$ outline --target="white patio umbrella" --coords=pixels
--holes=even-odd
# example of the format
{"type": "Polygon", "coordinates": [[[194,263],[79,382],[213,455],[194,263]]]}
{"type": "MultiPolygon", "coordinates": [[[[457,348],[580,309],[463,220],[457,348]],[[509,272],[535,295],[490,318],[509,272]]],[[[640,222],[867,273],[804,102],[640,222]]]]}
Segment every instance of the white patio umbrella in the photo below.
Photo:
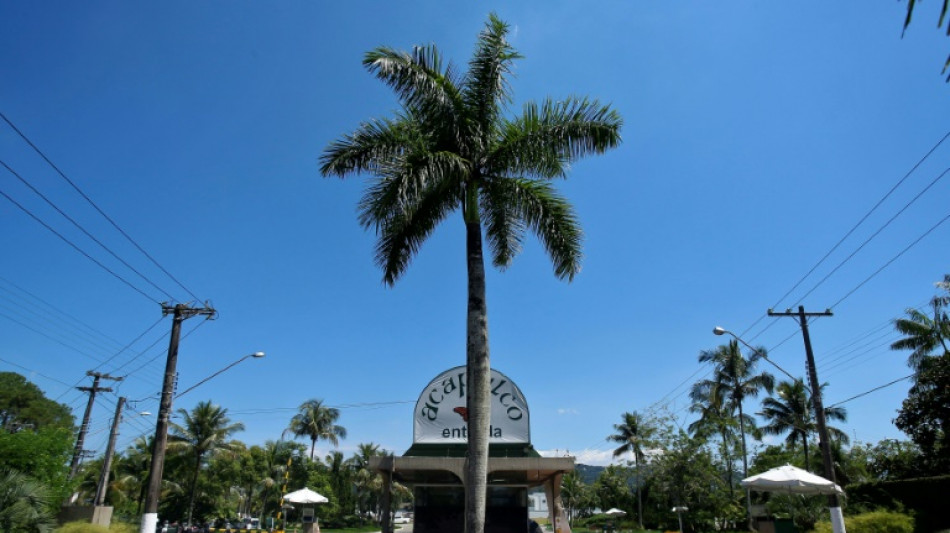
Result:
{"type": "Polygon", "coordinates": [[[604,514],[612,516],[622,516],[627,514],[626,512],[617,508],[612,508],[607,511],[604,514]]]}
{"type": "Polygon", "coordinates": [[[324,496],[308,488],[304,487],[304,488],[287,494],[284,496],[284,500],[291,503],[304,504],[326,503],[330,500],[324,496]]]}
{"type": "Polygon", "coordinates": [[[784,465],[747,478],[740,481],[743,487],[753,490],[768,492],[779,492],[810,495],[835,493],[840,494],[844,492],[839,486],[831,481],[791,465],[784,465]]]}

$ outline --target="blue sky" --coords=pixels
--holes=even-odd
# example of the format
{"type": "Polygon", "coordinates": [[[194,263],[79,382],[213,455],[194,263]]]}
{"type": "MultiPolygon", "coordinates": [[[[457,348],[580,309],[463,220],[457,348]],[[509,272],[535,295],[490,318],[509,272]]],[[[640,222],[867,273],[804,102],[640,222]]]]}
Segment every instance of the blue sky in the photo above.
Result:
{"type": "MultiPolygon", "coordinates": [[[[513,113],[527,100],[581,94],[607,101],[624,116],[623,145],[603,156],[580,161],[559,188],[573,203],[585,230],[584,269],[572,284],[558,281],[536,241],[530,240],[508,271],[488,273],[491,363],[518,383],[531,408],[532,440],[538,449],[578,455],[582,462],[603,463],[610,446],[605,440],[624,411],[672,414],[689,423],[687,386],[708,373],[696,355],[725,341],[710,332],[718,324],[769,350],[773,360],[796,375],[803,374],[804,348],[794,320],[762,318],[769,307],[835,311],[810,325],[821,381],[827,381],[826,404],[836,403],[907,375],[906,355],[887,349],[895,338],[890,321],[936,294],[932,283],[948,272],[947,179],[938,179],[950,160],[950,141],[938,146],[802,284],[795,285],[947,134],[950,90],[940,74],[950,43],[936,27],[938,5],[920,4],[913,26],[900,38],[906,3],[795,3],[471,2],[210,2],[149,5],[114,2],[6,2],[0,5],[0,110],[88,196],[185,288],[180,287],[126,241],[6,124],[0,121],[0,159],[167,295],[130,271],[72,226],[6,170],[0,169],[0,190],[144,293],[132,290],[3,198],[0,211],[0,370],[20,372],[82,415],[87,369],[128,376],[116,392],[155,414],[171,320],[161,320],[161,300],[210,299],[220,314],[216,321],[187,320],[179,357],[180,391],[252,351],[265,350],[267,358],[246,361],[176,401],[176,409],[210,398],[247,426],[239,438],[253,444],[279,438],[298,404],[313,397],[340,408],[349,436],[340,446],[347,454],[364,441],[401,453],[410,445],[412,405],[430,378],[464,361],[465,286],[463,224],[456,215],[434,233],[395,288],[386,288],[372,260],[374,236],[356,223],[356,205],[366,181],[321,179],[317,161],[327,144],[369,118],[387,116],[398,106],[391,92],[362,68],[361,59],[371,48],[434,43],[463,68],[490,10],[511,24],[511,42],[525,57],[515,66],[513,113]]],[[[910,384],[903,382],[845,403],[851,416],[841,428],[861,442],[903,437],[891,422],[910,384]]],[[[104,394],[94,412],[88,447],[102,453],[116,394],[104,394]]],[[[125,420],[118,445],[154,431],[154,415],[125,420]]]]}

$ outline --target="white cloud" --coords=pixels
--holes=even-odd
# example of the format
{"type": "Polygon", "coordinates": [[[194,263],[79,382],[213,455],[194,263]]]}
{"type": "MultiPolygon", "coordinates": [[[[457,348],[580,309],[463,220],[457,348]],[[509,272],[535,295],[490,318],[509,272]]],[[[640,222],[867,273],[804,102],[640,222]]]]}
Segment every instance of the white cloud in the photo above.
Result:
{"type": "Polygon", "coordinates": [[[573,408],[558,408],[557,411],[558,415],[574,415],[579,414],[578,410],[573,408]]]}
{"type": "Polygon", "coordinates": [[[569,450],[537,450],[544,457],[557,457],[574,456],[576,464],[581,464],[597,466],[606,466],[610,464],[622,464],[622,460],[615,459],[612,455],[612,450],[604,450],[586,449],[578,452],[569,450]]]}

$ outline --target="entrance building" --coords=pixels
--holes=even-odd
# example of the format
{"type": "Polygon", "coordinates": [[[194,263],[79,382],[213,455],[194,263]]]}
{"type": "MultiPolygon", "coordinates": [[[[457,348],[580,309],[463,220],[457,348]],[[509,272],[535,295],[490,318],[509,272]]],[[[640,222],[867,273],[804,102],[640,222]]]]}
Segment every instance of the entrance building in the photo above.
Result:
{"type": "MultiPolygon", "coordinates": [[[[384,479],[383,532],[392,533],[392,521],[389,511],[392,482],[396,481],[412,489],[414,496],[413,533],[458,533],[464,531],[465,458],[467,449],[467,417],[465,388],[465,366],[448,369],[428,383],[417,401],[413,416],[413,444],[403,456],[372,457],[370,464],[384,479]]],[[[541,457],[531,444],[528,405],[518,386],[501,372],[491,369],[491,417],[485,533],[527,533],[529,524],[528,509],[528,490],[534,487],[544,487],[547,497],[550,521],[556,533],[570,533],[560,496],[561,479],[565,473],[574,470],[574,457],[541,457]]]]}

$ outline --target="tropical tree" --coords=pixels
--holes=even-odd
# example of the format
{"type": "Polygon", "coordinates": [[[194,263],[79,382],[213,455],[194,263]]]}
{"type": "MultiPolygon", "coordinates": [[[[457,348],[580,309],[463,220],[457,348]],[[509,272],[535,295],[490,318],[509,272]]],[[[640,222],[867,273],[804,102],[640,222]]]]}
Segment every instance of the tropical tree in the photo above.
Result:
{"type": "Polygon", "coordinates": [[[738,427],[738,421],[733,415],[732,409],[727,405],[719,389],[711,388],[707,390],[693,390],[690,395],[693,402],[689,411],[700,414],[700,418],[689,425],[687,429],[694,438],[704,441],[709,440],[711,436],[715,435],[719,436],[721,457],[726,468],[726,479],[731,497],[734,497],[734,463],[732,452],[736,444],[734,432],[738,427]]]}
{"type": "Polygon", "coordinates": [[[56,523],[54,518],[49,512],[50,499],[45,486],[37,481],[17,471],[4,469],[0,471],[0,531],[6,532],[23,531],[42,533],[53,531],[56,523]]]}
{"type": "Polygon", "coordinates": [[[362,443],[358,445],[357,450],[347,463],[353,470],[353,485],[355,489],[357,506],[361,521],[367,510],[378,510],[379,495],[382,489],[382,483],[378,476],[369,467],[370,458],[386,454],[379,445],[372,443],[362,443]]]}
{"type": "Polygon", "coordinates": [[[466,532],[479,533],[484,530],[490,411],[490,362],[482,233],[484,229],[495,267],[506,268],[519,251],[527,228],[536,234],[551,258],[556,277],[571,280],[580,269],[581,232],[571,206],[551,185],[550,179],[566,177],[570,163],[591,153],[601,153],[620,144],[621,116],[594,100],[576,97],[525,104],[522,115],[511,119],[503,117],[512,99],[508,80],[514,61],[520,57],[507,40],[509,26],[492,14],[479,36],[466,73],[462,76],[452,64],[445,65],[435,45],[415,47],[410,54],[385,47],[367,53],[362,64],[396,92],[403,108],[393,118],[371,120],[330,145],[321,156],[322,175],[344,177],[363,172],[375,177],[360,203],[360,223],[377,231],[376,261],[382,269],[384,283],[393,285],[436,226],[458,210],[465,225],[468,286],[466,354],[469,423],[466,495],[466,532]]]}
{"type": "Polygon", "coordinates": [[[754,422],[745,415],[743,407],[744,400],[749,397],[756,397],[763,390],[771,394],[774,386],[774,377],[767,372],[755,373],[755,365],[766,353],[764,348],[758,348],[747,358],[741,353],[737,340],[732,340],[726,345],[721,345],[714,350],[707,350],[700,352],[698,359],[700,363],[710,362],[714,365],[713,378],[701,380],[695,384],[691,392],[697,397],[720,395],[733,412],[738,412],[743,460],[743,477],[747,477],[748,471],[746,436],[746,426],[754,422]]]}
{"type": "Polygon", "coordinates": [[[337,447],[341,438],[346,438],[346,428],[335,423],[341,415],[338,409],[326,406],[318,399],[311,399],[300,405],[297,414],[293,416],[288,427],[283,434],[291,433],[295,438],[307,437],[311,440],[310,457],[311,462],[314,457],[315,445],[318,440],[327,440],[337,447]]]}
{"type": "Polygon", "coordinates": [[[561,488],[561,493],[565,509],[568,519],[569,525],[573,525],[574,519],[582,513],[592,507],[592,490],[590,486],[586,485],[580,475],[575,471],[570,471],[562,477],[561,488]]]}
{"type": "Polygon", "coordinates": [[[946,275],[943,282],[939,282],[937,286],[947,291],[947,295],[943,295],[932,298],[929,304],[932,310],[932,317],[916,309],[906,309],[906,318],[894,320],[895,329],[905,337],[891,344],[892,350],[912,350],[908,360],[908,365],[918,371],[926,357],[940,354],[941,349],[944,355],[950,354],[950,319],[946,310],[950,302],[950,275],[946,275]]]}
{"type": "Polygon", "coordinates": [[[638,514],[638,524],[641,530],[643,529],[642,511],[642,500],[640,474],[640,466],[644,459],[644,450],[654,444],[651,440],[657,429],[635,411],[631,413],[622,413],[622,423],[613,425],[616,433],[608,437],[609,441],[621,444],[613,452],[614,458],[628,453],[632,454],[634,459],[638,514]]]}
{"type": "Polygon", "coordinates": [[[227,409],[213,404],[208,400],[197,404],[190,413],[184,409],[176,410],[183,420],[182,424],[172,423],[168,447],[170,451],[182,453],[191,457],[193,471],[190,483],[187,522],[191,524],[199,474],[207,459],[218,452],[234,450],[236,446],[243,447],[241,444],[228,441],[231,435],[244,429],[243,423],[232,423],[227,414],[227,409]]]}
{"type": "Polygon", "coordinates": [[[930,472],[950,472],[950,354],[936,357],[928,357],[922,363],[915,382],[898,412],[898,416],[894,422],[899,429],[908,435],[921,451],[921,461],[930,472]]]}
{"type": "Polygon", "coordinates": [[[116,461],[116,484],[126,495],[129,500],[136,502],[135,514],[140,516],[147,486],[147,478],[149,474],[154,437],[138,437],[116,461]]]}
{"type": "MultiPolygon", "coordinates": [[[[787,433],[786,442],[791,446],[797,441],[801,442],[804,455],[805,470],[810,470],[808,443],[809,435],[817,432],[817,426],[814,407],[803,381],[799,379],[794,381],[781,381],[775,390],[775,395],[763,399],[763,409],[759,414],[769,422],[760,429],[767,435],[780,435],[787,433]]],[[[847,417],[846,409],[839,407],[824,407],[826,421],[846,421],[847,417]]],[[[850,443],[847,434],[838,428],[825,424],[829,437],[843,444],[850,443]]],[[[820,387],[825,389],[826,383],[820,387]]]]}

